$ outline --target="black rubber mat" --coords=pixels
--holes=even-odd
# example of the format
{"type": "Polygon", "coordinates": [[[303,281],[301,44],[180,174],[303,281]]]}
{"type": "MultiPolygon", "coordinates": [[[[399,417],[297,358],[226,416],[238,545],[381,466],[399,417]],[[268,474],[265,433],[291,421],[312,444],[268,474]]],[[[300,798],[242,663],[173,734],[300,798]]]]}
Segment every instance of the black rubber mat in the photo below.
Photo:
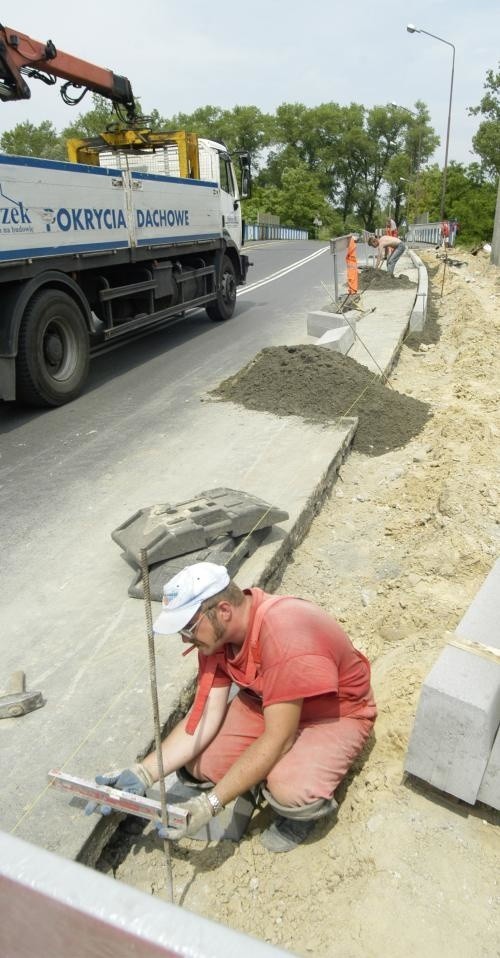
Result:
{"type": "Polygon", "coordinates": [[[224,536],[229,536],[236,539],[288,519],[288,513],[244,492],[221,487],[203,492],[196,498],[175,504],[160,504],[139,510],[111,533],[113,539],[123,550],[127,562],[135,568],[140,568],[140,551],[147,548],[149,566],[170,559],[206,549],[216,540],[224,536]]]}
{"type": "MultiPolygon", "coordinates": [[[[152,565],[149,570],[150,590],[151,598],[156,601],[162,601],[163,585],[187,565],[204,561],[208,561],[226,566],[230,577],[233,578],[244,560],[253,553],[269,533],[270,529],[266,528],[241,537],[223,536],[213,542],[209,547],[189,553],[152,565]]],[[[138,570],[128,589],[129,596],[142,599],[143,595],[142,572],[138,570]]]]}

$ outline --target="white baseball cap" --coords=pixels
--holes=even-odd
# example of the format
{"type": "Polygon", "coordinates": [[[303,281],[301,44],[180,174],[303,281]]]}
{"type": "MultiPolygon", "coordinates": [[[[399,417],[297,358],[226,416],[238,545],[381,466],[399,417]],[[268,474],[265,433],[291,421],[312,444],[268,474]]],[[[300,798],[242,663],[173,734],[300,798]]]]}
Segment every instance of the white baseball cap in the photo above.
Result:
{"type": "Polygon", "coordinates": [[[227,587],[230,581],[230,576],[224,566],[209,562],[201,562],[186,567],[164,585],[162,602],[163,608],[153,627],[156,633],[167,635],[175,634],[185,627],[200,607],[203,601],[215,595],[227,587]]]}

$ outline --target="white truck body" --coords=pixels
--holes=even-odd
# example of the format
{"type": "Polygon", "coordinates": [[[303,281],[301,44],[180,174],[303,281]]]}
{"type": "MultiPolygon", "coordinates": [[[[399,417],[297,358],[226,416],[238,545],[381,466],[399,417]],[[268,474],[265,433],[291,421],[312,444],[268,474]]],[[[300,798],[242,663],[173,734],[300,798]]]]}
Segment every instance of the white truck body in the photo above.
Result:
{"type": "Polygon", "coordinates": [[[218,183],[163,175],[135,172],[19,157],[0,156],[0,222],[1,230],[0,261],[69,253],[213,239],[222,235],[222,222],[218,183]]]}
{"type": "MultiPolygon", "coordinates": [[[[240,198],[232,163],[224,145],[197,139],[200,180],[180,175],[176,148],[100,154],[98,166],[0,154],[0,399],[20,399],[34,405],[59,405],[76,397],[84,384],[91,352],[104,347],[108,341],[133,335],[144,327],[180,320],[189,309],[204,306],[211,320],[228,320],[235,309],[237,285],[245,282],[249,259],[241,253],[243,229],[240,198]]],[[[249,169],[249,159],[245,153],[241,170],[249,169]]]]}

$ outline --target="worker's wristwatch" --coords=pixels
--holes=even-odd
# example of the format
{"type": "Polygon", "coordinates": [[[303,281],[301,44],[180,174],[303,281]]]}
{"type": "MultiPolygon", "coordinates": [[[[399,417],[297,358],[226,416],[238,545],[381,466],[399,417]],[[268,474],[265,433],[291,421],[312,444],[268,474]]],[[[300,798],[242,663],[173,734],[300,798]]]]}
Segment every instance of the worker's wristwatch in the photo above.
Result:
{"type": "Polygon", "coordinates": [[[207,794],[207,798],[212,808],[212,815],[215,816],[223,811],[224,807],[215,792],[211,792],[207,794]]]}

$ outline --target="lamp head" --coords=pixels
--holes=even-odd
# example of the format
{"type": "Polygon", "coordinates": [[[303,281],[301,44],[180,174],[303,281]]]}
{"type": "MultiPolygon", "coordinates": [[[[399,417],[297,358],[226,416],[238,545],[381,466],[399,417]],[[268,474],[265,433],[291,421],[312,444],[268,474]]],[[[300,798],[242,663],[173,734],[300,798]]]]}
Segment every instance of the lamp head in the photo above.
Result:
{"type": "Polygon", "coordinates": [[[419,32],[421,31],[412,24],[408,24],[406,30],[407,28],[407,32],[412,33],[419,32]]]}
{"type": "Polygon", "coordinates": [[[397,108],[398,104],[394,101],[390,101],[390,105],[395,108],[397,108]]]}

